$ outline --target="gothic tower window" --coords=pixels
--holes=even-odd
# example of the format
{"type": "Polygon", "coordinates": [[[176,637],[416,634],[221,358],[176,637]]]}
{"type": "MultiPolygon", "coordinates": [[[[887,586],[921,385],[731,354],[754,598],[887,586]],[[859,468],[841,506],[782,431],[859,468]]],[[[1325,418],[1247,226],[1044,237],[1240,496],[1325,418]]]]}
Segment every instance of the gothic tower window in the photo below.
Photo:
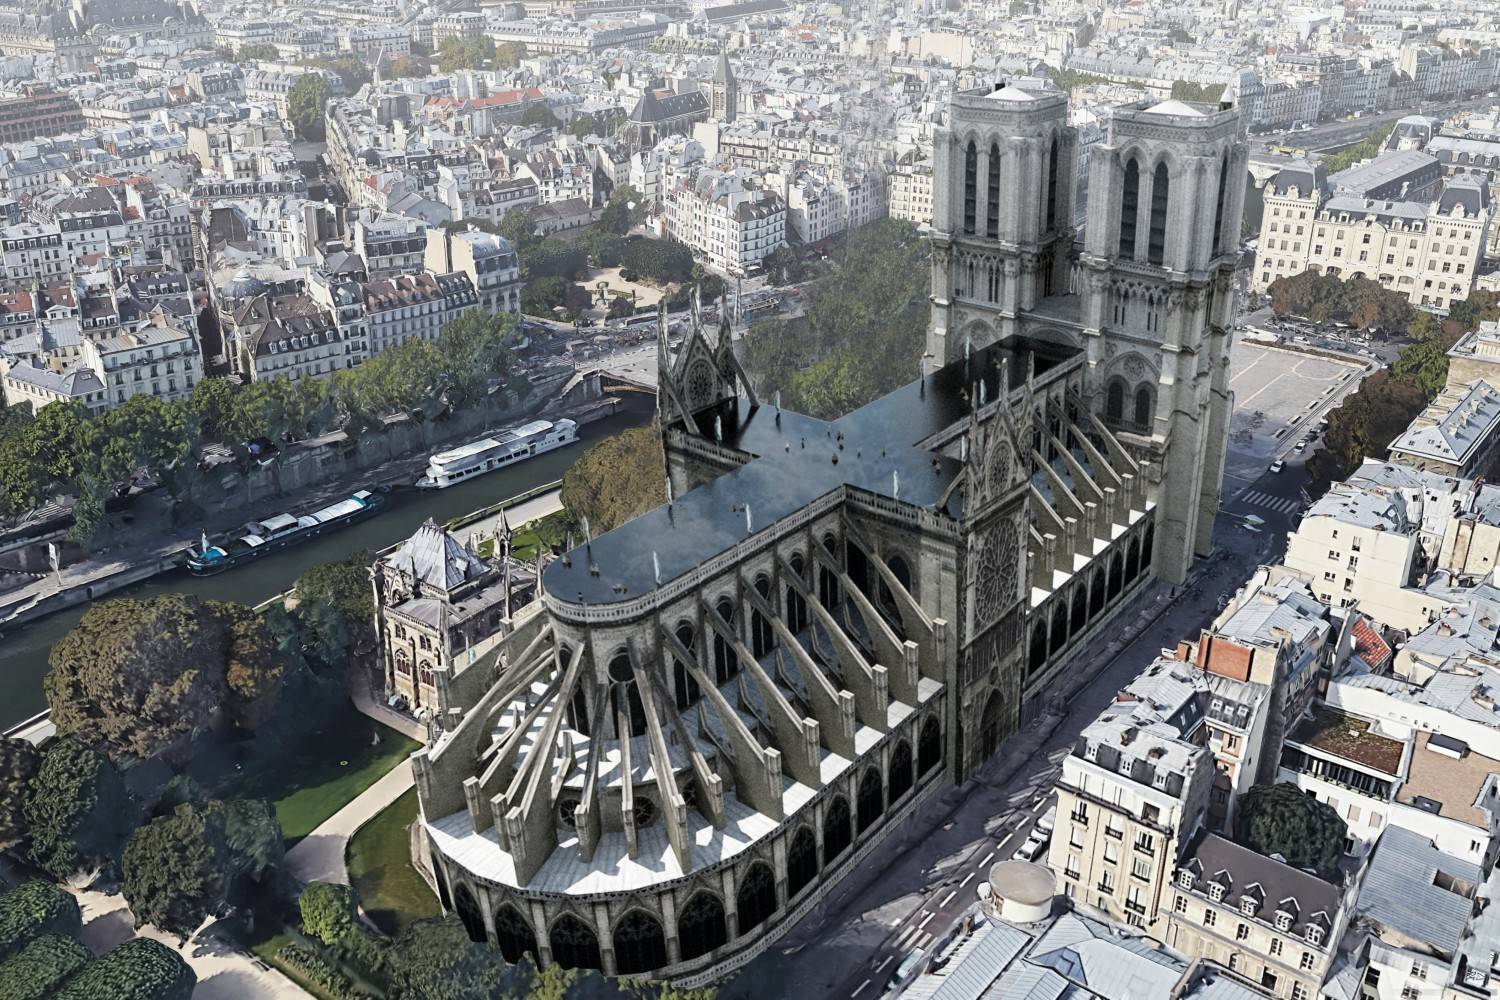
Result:
{"type": "Polygon", "coordinates": [[[1118,426],[1123,420],[1124,416],[1125,384],[1120,378],[1110,380],[1106,390],[1105,418],[1107,423],[1113,426],[1118,426]]]}
{"type": "Polygon", "coordinates": [[[1054,132],[1051,142],[1048,157],[1047,182],[1047,198],[1046,227],[1049,232],[1055,230],[1059,197],[1058,196],[1058,163],[1059,147],[1057,137],[1054,132]]]}
{"type": "MultiPolygon", "coordinates": [[[[795,634],[800,632],[808,623],[808,613],[807,604],[800,591],[789,582],[785,590],[786,623],[789,630],[795,634]]],[[[802,554],[798,553],[792,556],[790,561],[791,567],[797,578],[805,585],[806,581],[805,564],[802,554]]]]}
{"type": "Polygon", "coordinates": [[[1228,194],[1229,164],[1229,154],[1226,149],[1221,162],[1211,251],[1216,254],[1229,242],[1223,232],[1224,226],[1224,215],[1228,194]]]}
{"type": "Polygon", "coordinates": [[[691,897],[683,908],[678,920],[678,934],[680,942],[682,960],[687,961],[709,953],[727,942],[726,918],[722,904],[717,896],[705,890],[700,890],[691,897]]]}
{"type": "Polygon", "coordinates": [[[881,777],[878,768],[872,767],[867,769],[861,778],[858,789],[858,832],[863,833],[878,820],[883,811],[883,794],[881,777]]]}
{"type": "Polygon", "coordinates": [[[989,238],[998,238],[999,234],[1000,174],[1001,166],[1001,158],[1000,149],[997,143],[991,143],[987,166],[987,186],[986,231],[989,238]]]}
{"type": "Polygon", "coordinates": [[[1139,206],[1139,168],[1136,160],[1132,158],[1125,166],[1120,209],[1120,225],[1118,247],[1118,255],[1125,260],[1133,260],[1136,240],[1136,223],[1139,206]]]}
{"type": "Polygon", "coordinates": [[[1162,264],[1164,260],[1169,190],[1169,172],[1167,164],[1163,161],[1157,165],[1153,177],[1148,246],[1148,262],[1154,264],[1162,264]]]}
{"type": "Polygon", "coordinates": [[[911,744],[905,739],[900,739],[896,745],[891,755],[888,795],[888,804],[893,805],[909,791],[913,783],[913,762],[911,744]]]}
{"type": "Polygon", "coordinates": [[[977,149],[975,143],[971,140],[966,147],[965,162],[964,211],[963,230],[965,234],[974,234],[976,227],[977,167],[977,149]]]}
{"type": "Polygon", "coordinates": [[[1154,408],[1154,400],[1152,391],[1149,385],[1142,385],[1137,388],[1134,401],[1134,422],[1137,428],[1144,432],[1149,430],[1154,408]]]}
{"type": "MultiPolygon", "coordinates": [[[[738,661],[733,651],[720,633],[714,629],[713,650],[716,683],[722,685],[736,675],[739,671],[738,661]]],[[[727,598],[721,598],[716,607],[717,614],[734,630],[734,607],[731,601],[727,598]]]]}
{"type": "MultiPolygon", "coordinates": [[[[758,658],[767,656],[775,645],[775,633],[772,624],[759,610],[752,607],[751,614],[751,630],[752,654],[758,658]]],[[[755,580],[754,590],[769,603],[771,599],[771,585],[767,576],[761,575],[755,580]]]]}

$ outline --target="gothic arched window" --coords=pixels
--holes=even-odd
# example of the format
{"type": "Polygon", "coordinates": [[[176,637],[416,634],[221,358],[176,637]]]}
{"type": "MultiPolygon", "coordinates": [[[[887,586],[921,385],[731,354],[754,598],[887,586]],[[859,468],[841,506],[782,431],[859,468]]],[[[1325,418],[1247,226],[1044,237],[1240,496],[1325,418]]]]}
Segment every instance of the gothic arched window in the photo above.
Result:
{"type": "Polygon", "coordinates": [[[988,238],[999,238],[1000,188],[1001,152],[997,143],[991,143],[987,166],[987,186],[986,231],[988,238]]]}
{"type": "Polygon", "coordinates": [[[1059,198],[1058,191],[1058,166],[1059,146],[1056,133],[1053,133],[1048,156],[1046,225],[1047,231],[1056,229],[1059,198]]]}
{"type": "Polygon", "coordinates": [[[935,716],[929,716],[923,723],[919,737],[918,754],[919,772],[924,774],[940,763],[942,754],[940,726],[935,716]]]}
{"type": "Polygon", "coordinates": [[[976,225],[977,169],[977,148],[972,139],[967,145],[965,153],[964,207],[963,230],[965,234],[974,234],[976,225]]]}
{"type": "Polygon", "coordinates": [[[1075,636],[1085,627],[1088,617],[1087,588],[1080,584],[1075,587],[1072,597],[1069,617],[1070,629],[1070,637],[1075,636]]]}
{"type": "Polygon", "coordinates": [[[1141,550],[1139,538],[1133,537],[1128,544],[1125,571],[1126,581],[1132,581],[1139,575],[1141,568],[1140,558],[1141,550]]]}
{"type": "MultiPolygon", "coordinates": [[[[679,711],[684,711],[697,702],[701,696],[701,691],[697,682],[692,676],[686,664],[674,656],[674,689],[676,705],[679,711]]],[[[675,637],[689,652],[693,652],[696,638],[695,631],[690,623],[684,622],[679,624],[675,632],[675,637]]]]}
{"type": "Polygon", "coordinates": [[[637,909],[629,911],[619,922],[612,935],[618,975],[634,975],[650,972],[663,967],[667,964],[666,942],[660,922],[652,915],[642,910],[637,909]]]}
{"type": "Polygon", "coordinates": [[[857,824],[858,832],[863,833],[879,819],[883,811],[883,794],[881,777],[878,768],[872,767],[865,771],[861,778],[858,789],[857,824]]]}
{"type": "Polygon", "coordinates": [[[1148,262],[1154,264],[1162,264],[1164,260],[1169,192],[1169,168],[1164,160],[1158,164],[1153,176],[1148,247],[1148,262]]]}
{"type": "MultiPolygon", "coordinates": [[[[739,673],[738,659],[729,644],[717,629],[713,629],[713,652],[716,683],[721,685],[739,673]]],[[[734,631],[734,604],[726,597],[720,599],[715,609],[722,620],[729,626],[730,630],[734,631]]]]}
{"type": "Polygon", "coordinates": [[[1117,550],[1111,557],[1109,563],[1108,590],[1108,596],[1111,600],[1121,592],[1123,585],[1123,559],[1117,550]]]}
{"type": "MultiPolygon", "coordinates": [[[[751,642],[753,655],[759,658],[768,654],[775,645],[775,632],[771,623],[757,608],[751,607],[751,642]]],[[[768,603],[772,600],[770,580],[762,574],[755,580],[754,589],[768,603]]]]}
{"type": "Polygon", "coordinates": [[[823,822],[823,838],[824,866],[828,865],[852,844],[851,815],[848,800],[842,795],[836,795],[830,800],[823,822]]]}
{"type": "Polygon", "coordinates": [[[1049,655],[1055,654],[1065,646],[1069,635],[1068,626],[1068,608],[1066,602],[1059,601],[1053,613],[1049,641],[1049,655]]]}
{"type": "Polygon", "coordinates": [[[1124,419],[1125,397],[1126,388],[1122,380],[1116,378],[1109,381],[1106,392],[1105,421],[1112,426],[1119,426],[1124,419]]]}
{"type": "Polygon", "coordinates": [[[678,919],[678,932],[682,960],[687,961],[709,953],[727,943],[727,928],[724,909],[719,897],[706,890],[698,890],[684,905],[678,919]]]}
{"type": "Polygon", "coordinates": [[[1103,610],[1106,602],[1105,590],[1106,584],[1104,571],[1100,569],[1094,573],[1091,585],[1090,600],[1090,617],[1095,616],[1103,610]]]}
{"type": "Polygon", "coordinates": [[[1136,389],[1134,400],[1134,423],[1138,429],[1144,433],[1149,432],[1154,408],[1154,400],[1151,386],[1143,384],[1136,389]]]}
{"type": "Polygon", "coordinates": [[[787,856],[787,892],[788,900],[794,899],[799,892],[813,881],[817,875],[818,867],[815,835],[810,827],[803,825],[798,827],[791,839],[787,856]]]}
{"type": "Polygon", "coordinates": [[[563,968],[591,969],[596,970],[603,968],[597,937],[592,928],[571,913],[564,913],[552,925],[549,935],[549,944],[553,962],[563,968]]]}
{"type": "Polygon", "coordinates": [[[1028,668],[1028,673],[1034,673],[1045,664],[1048,648],[1048,635],[1047,624],[1045,620],[1039,620],[1031,631],[1029,643],[1028,668]]]}
{"type": "Polygon", "coordinates": [[[1226,150],[1221,160],[1212,244],[1211,251],[1217,254],[1223,248],[1230,245],[1230,238],[1224,234],[1224,217],[1228,195],[1229,171],[1229,152],[1226,150]]]}
{"type": "Polygon", "coordinates": [[[454,891],[455,907],[469,937],[473,942],[484,943],[488,940],[483,919],[478,902],[466,884],[459,882],[454,891]]]}
{"type": "Polygon", "coordinates": [[[748,867],[738,887],[736,896],[737,906],[738,934],[743,936],[765,921],[775,912],[777,904],[774,880],[770,867],[764,861],[755,861],[748,867]]]}
{"type": "Polygon", "coordinates": [[[1133,157],[1125,166],[1120,207],[1120,224],[1118,246],[1118,256],[1125,260],[1134,260],[1139,199],[1139,166],[1133,157]]]}
{"type": "Polygon", "coordinates": [[[500,950],[506,961],[513,964],[519,962],[523,956],[529,954],[535,958],[538,952],[536,939],[530,924],[514,905],[507,903],[501,905],[495,912],[494,917],[497,942],[500,950]]]}
{"type": "MultiPolygon", "coordinates": [[[[841,601],[840,582],[836,573],[831,569],[820,564],[818,574],[818,601],[825,609],[833,610],[841,601]]],[[[836,560],[839,556],[838,540],[830,533],[822,539],[823,548],[836,560]]]]}
{"type": "Polygon", "coordinates": [[[888,804],[893,805],[909,791],[913,784],[913,765],[911,745],[907,740],[903,739],[898,741],[892,752],[888,784],[888,804]]]}
{"type": "MultiPolygon", "coordinates": [[[[789,582],[785,589],[785,603],[786,625],[793,634],[799,633],[808,623],[808,610],[806,601],[799,590],[789,582]]],[[[798,581],[806,586],[805,562],[801,553],[795,553],[790,560],[791,568],[798,581]]]]}

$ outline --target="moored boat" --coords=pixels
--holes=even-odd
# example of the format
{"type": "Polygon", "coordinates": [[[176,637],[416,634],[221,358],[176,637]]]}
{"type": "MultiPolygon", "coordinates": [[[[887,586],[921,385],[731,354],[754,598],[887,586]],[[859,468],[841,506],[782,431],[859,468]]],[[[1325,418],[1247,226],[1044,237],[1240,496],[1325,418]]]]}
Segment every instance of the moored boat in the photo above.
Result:
{"type": "Polygon", "coordinates": [[[424,489],[441,489],[573,443],[577,437],[577,423],[569,418],[556,421],[538,420],[430,456],[428,465],[416,485],[424,489]]]}
{"type": "Polygon", "coordinates": [[[196,551],[189,553],[185,566],[192,574],[202,576],[211,575],[280,550],[298,542],[325,534],[372,516],[383,508],[386,499],[383,493],[361,490],[338,502],[306,513],[282,513],[247,523],[227,540],[217,544],[209,544],[205,535],[196,551]]]}

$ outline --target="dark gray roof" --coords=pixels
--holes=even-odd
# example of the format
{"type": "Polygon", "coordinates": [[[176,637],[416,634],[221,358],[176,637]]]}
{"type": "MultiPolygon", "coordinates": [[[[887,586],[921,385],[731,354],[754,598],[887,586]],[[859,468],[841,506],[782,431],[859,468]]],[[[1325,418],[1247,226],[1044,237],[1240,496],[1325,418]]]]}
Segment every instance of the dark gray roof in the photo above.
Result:
{"type": "Polygon", "coordinates": [[[1320,163],[1314,164],[1304,159],[1298,159],[1282,168],[1276,175],[1272,183],[1276,194],[1285,195],[1295,186],[1304,197],[1314,190],[1327,190],[1327,177],[1325,167],[1320,163]]]}
{"type": "Polygon", "coordinates": [[[1258,897],[1261,905],[1255,916],[1266,922],[1273,922],[1278,909],[1289,912],[1293,919],[1289,933],[1303,936],[1309,922],[1316,920],[1324,930],[1323,946],[1334,945],[1329,936],[1341,905],[1340,889],[1325,880],[1211,833],[1204,833],[1188,853],[1179,871],[1185,869],[1195,875],[1194,890],[1206,893],[1209,882],[1219,881],[1225,885],[1224,904],[1238,909],[1243,894],[1250,893],[1258,897]]]}
{"type": "Polygon", "coordinates": [[[396,551],[385,557],[387,564],[408,573],[414,573],[423,582],[449,592],[466,581],[482,575],[489,570],[489,566],[462,546],[456,538],[429,518],[396,551]]]}
{"type": "Polygon", "coordinates": [[[1439,214],[1448,215],[1455,206],[1462,205],[1467,216],[1478,216],[1489,203],[1488,185],[1485,181],[1476,177],[1456,177],[1447,181],[1439,198],[1438,209],[1439,214]]]}
{"type": "Polygon", "coordinates": [[[1459,945],[1473,911],[1472,890],[1485,879],[1480,867],[1441,852],[1430,840],[1400,827],[1388,824],[1377,843],[1355,905],[1360,913],[1407,936],[1428,943],[1450,957],[1459,945]],[[1468,896],[1452,891],[1467,886],[1468,896]]]}
{"type": "Polygon", "coordinates": [[[648,88],[637,103],[630,116],[630,121],[642,124],[651,124],[708,112],[709,108],[706,100],[701,93],[696,91],[674,94],[664,98],[657,97],[654,91],[648,88]]]}
{"type": "MultiPolygon", "coordinates": [[[[932,509],[963,466],[915,445],[970,415],[967,394],[981,378],[986,384],[986,399],[997,400],[1000,363],[1005,360],[1012,390],[1023,383],[1032,364],[1039,375],[1076,355],[1078,349],[1013,337],[974,353],[970,362],[958,361],[835,421],[826,421],[738,398],[696,415],[699,432],[713,442],[717,415],[724,446],[747,456],[746,464],[678,498],[670,511],[665,504],[595,539],[588,553],[576,548],[568,561],[557,559],[544,570],[544,589],[565,600],[601,604],[633,600],[655,588],[652,554],[659,560],[661,581],[666,584],[747,538],[745,506],[749,507],[752,531],[759,531],[832,492],[847,487],[889,497],[898,482],[900,502],[932,509]]],[[[961,501],[955,490],[945,513],[961,519],[961,501]]]]}

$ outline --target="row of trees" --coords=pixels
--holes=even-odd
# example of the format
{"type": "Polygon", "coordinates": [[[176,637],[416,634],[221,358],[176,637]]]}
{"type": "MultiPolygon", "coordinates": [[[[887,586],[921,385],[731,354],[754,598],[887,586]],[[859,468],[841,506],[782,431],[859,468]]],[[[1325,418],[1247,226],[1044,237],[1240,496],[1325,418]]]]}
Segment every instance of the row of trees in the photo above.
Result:
{"type": "Polygon", "coordinates": [[[1327,174],[1331,175],[1377,155],[1380,153],[1395,124],[1391,122],[1378,127],[1365,139],[1342,150],[1325,157],[1322,162],[1327,174]]]}
{"type": "Polygon", "coordinates": [[[1413,340],[1389,368],[1370,375],[1330,413],[1322,444],[1307,461],[1310,494],[1320,496],[1334,483],[1349,477],[1367,457],[1384,457],[1392,440],[1410,424],[1445,386],[1448,373],[1447,352],[1463,334],[1476,328],[1481,321],[1500,319],[1500,298],[1493,293],[1475,292],[1466,300],[1455,304],[1444,320],[1419,312],[1408,328],[1413,340]]]}
{"type": "MultiPolygon", "coordinates": [[[[1217,103],[1225,91],[1226,85],[1222,83],[1206,85],[1180,80],[1174,80],[1170,94],[1171,99],[1195,102],[1210,103],[1217,103]]],[[[1192,44],[1189,39],[1188,44],[1192,44]]]]}
{"type": "Polygon", "coordinates": [[[1342,319],[1363,330],[1402,330],[1416,322],[1418,314],[1404,294],[1386,288],[1376,281],[1360,277],[1343,278],[1306,270],[1295,275],[1279,278],[1269,286],[1272,310],[1278,316],[1290,315],[1304,317],[1318,323],[1342,319]]]}
{"type": "Polygon", "coordinates": [[[198,980],[183,958],[155,940],[142,938],[125,941],[96,959],[78,939],[82,926],[80,909],[74,897],[53,884],[30,880],[0,895],[0,997],[16,1000],[189,1000],[198,980]]]}
{"type": "Polygon", "coordinates": [[[752,324],[745,340],[745,362],[758,379],[760,396],[767,399],[779,391],[785,406],[825,419],[840,416],[916,378],[927,324],[930,246],[910,223],[887,218],[854,231],[829,255],[832,263],[828,275],[810,287],[807,314],[795,319],[771,319],[752,324]]]}
{"type": "Polygon", "coordinates": [[[490,37],[482,36],[477,38],[465,39],[454,37],[447,38],[439,45],[436,53],[439,72],[446,74],[469,69],[483,69],[506,70],[516,68],[528,54],[524,43],[508,42],[497,45],[490,37]]]}
{"type": "Polygon", "coordinates": [[[143,394],[93,417],[81,404],[52,403],[33,414],[26,403],[0,409],[0,518],[15,517],[56,496],[76,496],[74,538],[87,541],[103,523],[105,500],[142,470],[158,477],[172,498],[190,495],[204,447],[226,443],[245,469],[266,450],[255,442],[283,443],[339,429],[357,436],[384,430],[386,417],[402,413],[422,422],[487,403],[493,384],[507,375],[512,359],[508,345],[515,323],[514,317],[471,310],[444,327],[436,343],[411,339],[327,380],[266,379],[242,387],[223,379],[204,379],[186,401],[168,402],[143,394]]]}

